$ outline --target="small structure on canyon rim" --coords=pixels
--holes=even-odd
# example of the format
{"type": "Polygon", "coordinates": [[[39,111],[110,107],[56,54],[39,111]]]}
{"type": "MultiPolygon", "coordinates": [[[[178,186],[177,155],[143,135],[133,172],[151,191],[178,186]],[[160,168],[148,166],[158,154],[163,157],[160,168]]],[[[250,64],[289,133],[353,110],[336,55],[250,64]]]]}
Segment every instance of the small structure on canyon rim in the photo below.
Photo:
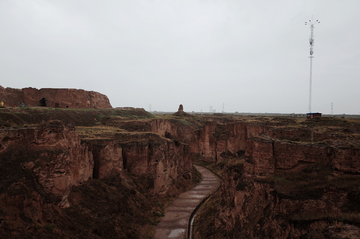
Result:
{"type": "Polygon", "coordinates": [[[307,119],[314,118],[321,118],[322,117],[322,113],[317,113],[319,112],[315,113],[307,113],[307,119]]]}
{"type": "Polygon", "coordinates": [[[183,111],[183,106],[184,105],[180,104],[177,112],[172,115],[183,117],[184,116],[190,117],[194,117],[193,116],[183,111]]]}

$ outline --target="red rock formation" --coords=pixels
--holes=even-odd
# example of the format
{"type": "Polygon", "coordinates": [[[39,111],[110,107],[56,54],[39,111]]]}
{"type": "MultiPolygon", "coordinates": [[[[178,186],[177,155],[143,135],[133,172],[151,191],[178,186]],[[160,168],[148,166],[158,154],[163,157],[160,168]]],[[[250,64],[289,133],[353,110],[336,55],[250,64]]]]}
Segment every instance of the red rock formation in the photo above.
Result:
{"type": "Polygon", "coordinates": [[[226,124],[226,128],[229,132],[229,136],[227,140],[227,150],[233,154],[235,155],[240,151],[245,151],[247,148],[247,136],[248,128],[245,123],[228,123],[230,124],[226,124]]]}
{"type": "Polygon", "coordinates": [[[177,124],[177,125],[170,121],[165,119],[155,119],[150,121],[151,128],[151,132],[153,132],[161,136],[171,139],[175,139],[184,143],[188,143],[196,141],[194,130],[193,128],[188,125],[185,125],[181,123],[177,124]]]}
{"type": "Polygon", "coordinates": [[[173,182],[173,181],[190,171],[192,167],[192,162],[187,145],[176,142],[172,140],[160,137],[156,134],[149,133],[143,140],[137,140],[133,139],[128,142],[121,143],[123,152],[124,170],[126,170],[133,175],[146,177],[147,190],[153,193],[166,193],[166,191],[173,182]]]}
{"type": "Polygon", "coordinates": [[[0,88],[0,101],[2,101],[4,102],[4,106],[7,107],[20,106],[20,103],[25,101],[24,100],[23,93],[21,89],[5,88],[4,89],[1,85],[0,88]]]}
{"type": "MultiPolygon", "coordinates": [[[[41,226],[53,224],[62,224],[66,213],[72,214],[74,209],[79,201],[85,203],[89,199],[79,198],[79,187],[87,191],[89,184],[99,185],[104,181],[88,180],[92,178],[110,181],[116,178],[115,186],[124,180],[123,189],[132,197],[145,199],[143,192],[148,196],[156,194],[167,194],[168,190],[175,187],[174,183],[180,179],[184,180],[184,175],[191,177],[192,161],[189,146],[176,140],[166,138],[154,133],[127,133],[114,135],[114,138],[106,139],[80,139],[74,128],[67,127],[59,121],[50,121],[38,127],[10,128],[0,129],[0,191],[0,222],[6,222],[7,228],[18,232],[30,227],[35,228],[41,226]],[[128,178],[133,178],[136,186],[127,187],[128,178]],[[72,206],[66,210],[62,208],[72,206]]],[[[52,233],[62,235],[62,232],[55,228],[52,233]]],[[[152,215],[152,208],[148,208],[148,213],[152,215]]],[[[111,184],[102,188],[107,191],[111,184]]],[[[95,195],[102,192],[92,191],[95,195]]],[[[1,234],[8,229],[1,229],[1,234]]],[[[139,202],[133,202],[137,207],[139,202]]],[[[104,196],[104,201],[109,196],[104,196]]],[[[96,212],[93,217],[98,217],[96,212]]],[[[79,211],[84,210],[80,206],[79,211]]],[[[126,220],[125,216],[120,220],[126,220]]]]}
{"type": "MultiPolygon", "coordinates": [[[[201,130],[198,130],[195,135],[195,137],[188,137],[191,139],[189,143],[192,153],[199,154],[201,159],[208,161],[219,162],[223,161],[225,158],[230,157],[236,156],[247,149],[247,144],[248,132],[255,135],[258,135],[257,131],[253,132],[254,131],[252,126],[245,123],[239,122],[232,122],[228,124],[217,123],[213,121],[207,121],[201,130]]],[[[254,129],[258,129],[257,127],[254,129]]]]}
{"type": "MultiPolygon", "coordinates": [[[[92,177],[102,179],[114,173],[132,175],[143,188],[152,194],[165,193],[173,182],[190,171],[192,166],[192,156],[197,155],[202,159],[214,162],[220,162],[229,157],[235,157],[245,152],[245,164],[231,166],[223,175],[222,197],[215,225],[233,233],[233,237],[240,235],[252,238],[292,238],[301,235],[300,230],[295,230],[289,220],[296,220],[304,214],[320,214],[325,211],[330,214],[337,214],[346,207],[349,200],[357,201],[357,190],[352,197],[346,192],[329,187],[306,194],[286,194],[274,188],[268,177],[279,171],[296,169],[301,164],[322,163],[341,173],[360,173],[360,150],[353,147],[336,147],[298,142],[282,141],[291,137],[291,129],[281,130],[243,122],[208,121],[203,124],[189,125],[190,116],[184,115],[172,120],[158,119],[143,120],[132,124],[130,120],[121,122],[112,122],[110,117],[107,124],[124,128],[109,139],[80,140],[74,129],[66,127],[59,121],[51,121],[37,128],[0,129],[0,153],[3,167],[7,170],[14,170],[15,179],[1,178],[4,182],[9,182],[6,188],[0,188],[0,208],[15,208],[19,212],[11,220],[16,220],[17,216],[25,212],[31,215],[31,207],[42,208],[32,218],[41,219],[47,217],[44,208],[47,207],[40,198],[48,197],[56,203],[47,210],[56,211],[59,206],[67,206],[67,196],[72,186],[80,184],[92,177]],[[35,180],[40,185],[37,189],[21,194],[15,194],[21,189],[35,180]],[[133,133],[141,127],[141,132],[133,133]]],[[[308,130],[303,130],[302,135],[308,138],[308,130]]],[[[19,97],[14,90],[13,97],[19,97]]]]}
{"type": "Polygon", "coordinates": [[[215,126],[216,126],[214,122],[206,122],[202,130],[197,132],[195,140],[190,143],[190,146],[193,153],[198,154],[200,155],[200,159],[208,161],[211,161],[216,162],[217,160],[217,141],[213,134],[215,131],[215,126]]]}
{"type": "MultiPolygon", "coordinates": [[[[275,188],[270,176],[278,172],[285,172],[289,170],[296,172],[302,169],[304,165],[327,165],[334,171],[349,174],[358,174],[360,170],[360,150],[353,147],[336,147],[327,145],[284,141],[270,138],[275,135],[279,138],[288,138],[290,130],[285,130],[282,136],[280,130],[274,131],[266,127],[247,125],[246,130],[247,139],[245,159],[244,164],[230,166],[223,176],[221,191],[221,201],[215,225],[219,228],[226,231],[234,238],[298,238],[306,232],[310,239],[314,233],[324,233],[324,230],[320,232],[317,228],[317,220],[326,221],[329,217],[346,213],[350,205],[349,200],[355,200],[348,191],[331,186],[324,188],[315,184],[302,188],[301,180],[292,182],[300,187],[286,190],[281,188],[275,188]],[[296,227],[296,223],[301,224],[296,227]]],[[[359,235],[359,230],[357,226],[352,233],[359,235]]],[[[281,187],[291,187],[291,183],[281,187]]],[[[344,228],[350,226],[344,224],[344,228]]],[[[320,138],[325,136],[319,134],[320,138]]],[[[297,136],[292,136],[294,140],[297,136]]]]}
{"type": "MultiPolygon", "coordinates": [[[[88,152],[88,147],[80,142],[80,139],[75,130],[64,126],[60,121],[51,121],[36,128],[8,129],[0,129],[0,152],[3,160],[9,165],[12,158],[18,160],[22,169],[26,169],[33,172],[46,193],[52,194],[61,197],[61,206],[67,206],[67,197],[70,191],[71,186],[80,184],[93,176],[93,163],[92,154],[88,152]]],[[[14,173],[19,173],[17,168],[14,173]]]]}
{"type": "Polygon", "coordinates": [[[93,177],[97,179],[102,179],[109,175],[116,173],[120,173],[123,169],[124,165],[123,167],[122,149],[115,141],[106,139],[104,140],[89,140],[85,142],[90,148],[93,155],[94,163],[94,170],[93,177]]]}
{"type": "Polygon", "coordinates": [[[266,175],[273,174],[278,169],[290,169],[295,167],[302,163],[319,163],[332,165],[334,169],[348,173],[360,173],[360,163],[358,159],[360,158],[360,149],[342,147],[342,148],[313,144],[293,143],[275,140],[256,138],[252,138],[248,140],[248,148],[246,152],[247,162],[245,165],[247,171],[252,174],[257,175],[266,175]]]}
{"type": "Polygon", "coordinates": [[[267,175],[271,174],[275,172],[275,162],[273,156],[273,146],[272,141],[268,140],[263,140],[258,138],[248,139],[248,147],[245,154],[247,161],[246,165],[245,163],[246,172],[256,175],[267,175]]]}
{"type": "Polygon", "coordinates": [[[4,107],[20,106],[20,103],[25,103],[25,106],[33,107],[40,106],[40,100],[44,98],[46,99],[46,106],[52,107],[69,108],[112,108],[110,104],[109,99],[104,95],[97,92],[74,89],[61,89],[43,88],[39,90],[35,88],[25,88],[21,89],[4,88],[0,86],[0,100],[4,102],[4,107]]]}
{"type": "MultiPolygon", "coordinates": [[[[302,218],[316,218],[320,216],[325,217],[332,215],[338,215],[342,209],[348,203],[347,194],[348,193],[334,189],[328,189],[317,196],[311,195],[306,195],[289,198],[277,195],[270,183],[256,181],[256,177],[249,175],[239,167],[231,167],[223,175],[222,185],[220,190],[222,195],[218,213],[215,224],[217,227],[227,231],[235,238],[298,238],[306,232],[296,228],[289,222],[298,220],[301,222],[302,218]]],[[[313,226],[316,228],[316,220],[312,221],[304,221],[308,224],[315,223],[313,226]]]]}

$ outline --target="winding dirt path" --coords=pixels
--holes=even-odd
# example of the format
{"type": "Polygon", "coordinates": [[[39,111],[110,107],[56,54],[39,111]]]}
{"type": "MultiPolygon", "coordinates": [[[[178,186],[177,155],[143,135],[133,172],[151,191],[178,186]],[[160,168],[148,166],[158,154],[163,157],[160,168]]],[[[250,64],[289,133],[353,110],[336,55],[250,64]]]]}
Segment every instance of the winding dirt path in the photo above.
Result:
{"type": "Polygon", "coordinates": [[[220,183],[219,179],[211,172],[205,168],[200,166],[195,166],[202,175],[203,180],[199,184],[189,191],[182,194],[168,206],[165,210],[165,216],[161,219],[160,223],[156,227],[153,239],[163,239],[167,238],[176,239],[186,239],[189,221],[191,214],[199,203],[206,197],[215,191],[219,187],[220,183]]]}

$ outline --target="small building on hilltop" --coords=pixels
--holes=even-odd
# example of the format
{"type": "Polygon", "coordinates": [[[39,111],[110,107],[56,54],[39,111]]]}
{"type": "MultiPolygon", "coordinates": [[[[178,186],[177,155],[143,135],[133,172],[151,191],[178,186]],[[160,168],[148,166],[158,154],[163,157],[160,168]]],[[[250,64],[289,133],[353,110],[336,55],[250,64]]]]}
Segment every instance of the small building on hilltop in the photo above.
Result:
{"type": "Polygon", "coordinates": [[[319,112],[315,113],[307,113],[307,119],[314,118],[321,118],[322,117],[322,113],[317,113],[319,112]]]}

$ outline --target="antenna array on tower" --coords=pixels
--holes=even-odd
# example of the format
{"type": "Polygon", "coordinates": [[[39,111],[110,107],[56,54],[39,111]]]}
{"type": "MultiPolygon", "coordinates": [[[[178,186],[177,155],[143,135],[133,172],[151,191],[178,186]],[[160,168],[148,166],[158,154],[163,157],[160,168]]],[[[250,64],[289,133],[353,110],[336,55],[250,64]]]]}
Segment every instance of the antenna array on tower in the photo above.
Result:
{"type": "Polygon", "coordinates": [[[320,21],[316,20],[315,22],[312,20],[307,21],[309,22],[305,22],[305,25],[310,25],[311,33],[309,40],[310,48],[310,57],[309,55],[310,61],[310,79],[309,96],[309,113],[311,113],[311,107],[312,89],[312,59],[314,58],[313,53],[314,55],[314,49],[313,51],[314,45],[314,33],[313,35],[314,29],[314,25],[320,23],[320,21]]]}

